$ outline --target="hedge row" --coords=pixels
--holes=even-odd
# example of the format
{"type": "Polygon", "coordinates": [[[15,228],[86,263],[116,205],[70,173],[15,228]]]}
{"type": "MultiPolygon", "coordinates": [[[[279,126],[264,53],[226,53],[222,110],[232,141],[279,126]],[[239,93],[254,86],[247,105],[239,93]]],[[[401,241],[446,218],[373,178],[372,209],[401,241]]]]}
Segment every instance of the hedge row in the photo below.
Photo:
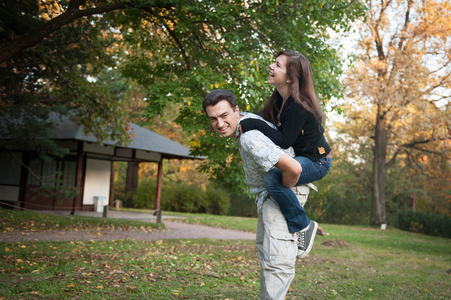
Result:
{"type": "MultiPolygon", "coordinates": [[[[205,191],[201,188],[197,186],[181,183],[166,183],[162,185],[160,208],[163,210],[192,213],[207,213],[211,214],[224,215],[228,213],[230,205],[230,196],[224,191],[209,185],[205,191]]],[[[154,203],[156,187],[155,182],[148,180],[144,180],[139,183],[137,191],[128,197],[132,203],[133,207],[138,208],[154,209],[154,203]]]]}
{"type": "Polygon", "coordinates": [[[438,236],[442,237],[451,238],[451,218],[446,215],[427,212],[408,210],[403,210],[398,214],[399,221],[398,225],[399,229],[408,231],[421,233],[434,236],[438,236]]]}

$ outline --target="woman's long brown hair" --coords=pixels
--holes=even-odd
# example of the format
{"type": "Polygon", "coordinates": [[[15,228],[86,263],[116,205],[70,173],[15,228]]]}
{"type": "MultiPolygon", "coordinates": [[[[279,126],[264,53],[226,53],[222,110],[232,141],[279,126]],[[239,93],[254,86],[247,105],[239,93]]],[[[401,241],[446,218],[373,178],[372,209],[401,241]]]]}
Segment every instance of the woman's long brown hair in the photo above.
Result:
{"type": "MultiPolygon", "coordinates": [[[[312,72],[308,59],[302,55],[290,50],[284,50],[279,52],[278,52],[276,57],[283,55],[288,57],[286,66],[288,79],[291,80],[290,91],[291,97],[297,102],[302,105],[304,109],[312,113],[319,124],[324,118],[324,116],[317,96],[314,87],[312,72]]],[[[279,95],[277,89],[274,89],[273,93],[265,103],[264,107],[260,114],[266,120],[275,123],[275,117],[273,114],[279,95]]]]}

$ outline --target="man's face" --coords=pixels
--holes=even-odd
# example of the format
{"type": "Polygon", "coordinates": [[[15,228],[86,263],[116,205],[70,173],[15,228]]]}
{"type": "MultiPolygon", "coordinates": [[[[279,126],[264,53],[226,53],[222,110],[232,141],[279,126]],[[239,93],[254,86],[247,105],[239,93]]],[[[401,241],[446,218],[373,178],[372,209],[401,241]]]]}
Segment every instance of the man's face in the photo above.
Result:
{"type": "Polygon", "coordinates": [[[240,118],[238,105],[233,109],[230,104],[225,100],[220,100],[215,106],[206,106],[206,113],[209,119],[214,130],[219,133],[220,137],[235,137],[238,124],[240,118]]]}

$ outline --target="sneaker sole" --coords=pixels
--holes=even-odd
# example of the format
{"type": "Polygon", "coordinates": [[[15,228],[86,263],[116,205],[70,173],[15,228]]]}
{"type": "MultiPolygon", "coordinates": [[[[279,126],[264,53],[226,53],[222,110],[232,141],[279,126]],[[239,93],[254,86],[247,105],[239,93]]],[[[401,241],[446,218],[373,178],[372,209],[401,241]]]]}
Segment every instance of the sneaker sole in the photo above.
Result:
{"type": "Polygon", "coordinates": [[[313,222],[314,227],[314,231],[313,229],[314,234],[312,236],[310,244],[309,242],[309,246],[300,256],[299,254],[298,258],[303,258],[308,255],[312,248],[314,243],[314,239],[315,239],[318,226],[318,223],[314,221],[310,221],[313,222]]]}

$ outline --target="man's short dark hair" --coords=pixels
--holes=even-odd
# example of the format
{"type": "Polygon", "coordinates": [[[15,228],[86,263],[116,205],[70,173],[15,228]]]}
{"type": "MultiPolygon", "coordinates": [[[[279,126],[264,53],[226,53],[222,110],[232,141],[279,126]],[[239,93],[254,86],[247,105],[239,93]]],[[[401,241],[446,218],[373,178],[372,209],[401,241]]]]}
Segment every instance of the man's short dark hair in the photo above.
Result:
{"type": "Polygon", "coordinates": [[[228,90],[218,89],[210,92],[204,99],[202,105],[205,112],[206,112],[206,107],[209,106],[214,106],[219,102],[223,100],[229,101],[228,102],[234,110],[237,105],[236,98],[233,92],[232,92],[228,90]]]}

